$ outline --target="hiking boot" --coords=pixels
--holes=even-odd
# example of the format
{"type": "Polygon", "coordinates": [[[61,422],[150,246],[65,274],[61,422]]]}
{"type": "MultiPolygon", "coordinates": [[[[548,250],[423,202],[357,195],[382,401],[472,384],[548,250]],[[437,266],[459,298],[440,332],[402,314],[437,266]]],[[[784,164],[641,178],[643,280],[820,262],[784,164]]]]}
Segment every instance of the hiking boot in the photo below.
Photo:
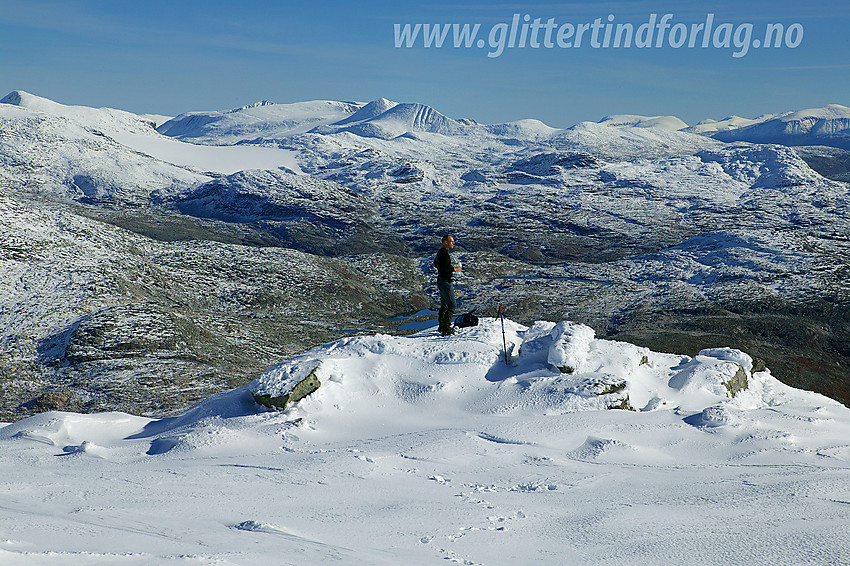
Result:
{"type": "Polygon", "coordinates": [[[452,324],[454,313],[451,311],[446,310],[443,316],[443,325],[441,329],[441,335],[446,336],[454,334],[454,329],[452,328],[452,324]]]}
{"type": "Polygon", "coordinates": [[[444,317],[446,310],[446,309],[442,307],[439,310],[438,315],[438,319],[439,325],[438,330],[442,335],[445,329],[445,324],[444,317]]]}

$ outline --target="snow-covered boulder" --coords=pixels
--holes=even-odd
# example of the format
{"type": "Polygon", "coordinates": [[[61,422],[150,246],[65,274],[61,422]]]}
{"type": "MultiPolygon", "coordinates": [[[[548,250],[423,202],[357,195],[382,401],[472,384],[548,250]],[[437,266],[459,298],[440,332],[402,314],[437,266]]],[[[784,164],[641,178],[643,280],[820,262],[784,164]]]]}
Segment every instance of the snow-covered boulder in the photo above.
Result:
{"type": "Polygon", "coordinates": [[[736,424],[739,420],[733,411],[726,405],[719,404],[707,407],[700,412],[684,419],[684,422],[700,428],[704,428],[711,429],[736,424]]]}
{"type": "Polygon", "coordinates": [[[685,393],[689,402],[696,401],[704,404],[711,398],[735,397],[739,392],[748,388],[750,373],[748,369],[753,367],[752,359],[745,353],[727,348],[702,350],[696,357],[681,365],[667,383],[671,388],[685,393]]]}
{"type": "Polygon", "coordinates": [[[591,342],[594,340],[595,331],[587,326],[567,321],[556,323],[544,321],[538,321],[524,333],[520,353],[520,357],[523,363],[532,364],[546,364],[553,369],[557,368],[561,373],[569,374],[585,371],[591,342]]]}
{"type": "Polygon", "coordinates": [[[296,361],[289,361],[278,364],[264,373],[256,380],[250,384],[249,389],[257,403],[264,406],[281,410],[286,409],[289,404],[293,404],[318,390],[321,384],[317,371],[319,366],[313,366],[296,357],[296,361]]]}
{"type": "Polygon", "coordinates": [[[547,358],[548,363],[556,367],[563,373],[571,373],[583,370],[586,363],[591,343],[594,339],[595,333],[593,329],[587,326],[566,321],[561,321],[551,330],[552,344],[547,358]]]}

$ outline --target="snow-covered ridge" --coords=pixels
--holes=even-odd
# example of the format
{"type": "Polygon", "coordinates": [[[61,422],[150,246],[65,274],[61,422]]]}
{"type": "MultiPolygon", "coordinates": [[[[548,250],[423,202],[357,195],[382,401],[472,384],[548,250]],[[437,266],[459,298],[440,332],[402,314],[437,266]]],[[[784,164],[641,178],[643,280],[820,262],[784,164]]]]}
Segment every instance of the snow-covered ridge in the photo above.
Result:
{"type": "Polygon", "coordinates": [[[850,150],[850,108],[836,104],[831,104],[825,107],[785,113],[738,128],[716,133],[715,137],[723,141],[744,141],[756,143],[776,143],[788,145],[827,145],[850,150]]]}
{"type": "Polygon", "coordinates": [[[618,127],[624,126],[645,128],[649,127],[666,129],[671,130],[681,130],[688,127],[687,123],[674,116],[659,116],[649,117],[634,115],[613,115],[605,117],[598,123],[618,127]]]}
{"type": "Polygon", "coordinates": [[[837,104],[830,104],[824,107],[774,114],[767,114],[751,119],[732,115],[719,121],[708,119],[692,126],[673,116],[660,116],[650,117],[634,115],[613,115],[604,118],[597,123],[615,127],[647,127],[688,132],[712,137],[725,142],[733,142],[740,141],[754,143],[779,144],[792,146],[805,145],[824,145],[850,149],[850,108],[837,104]]]}
{"type": "Polygon", "coordinates": [[[397,106],[397,102],[391,101],[385,98],[381,98],[370,102],[348,117],[333,124],[339,126],[360,122],[375,118],[397,106]]]}
{"type": "Polygon", "coordinates": [[[222,112],[193,112],[181,115],[160,126],[158,130],[165,135],[198,143],[231,144],[242,142],[269,141],[279,140],[308,132],[327,134],[349,132],[359,136],[383,139],[392,139],[408,132],[424,132],[451,135],[462,133],[467,124],[448,118],[429,106],[415,103],[400,103],[381,98],[367,104],[327,101],[316,101],[287,104],[262,103],[222,112]]]}
{"type": "Polygon", "coordinates": [[[449,118],[427,105],[412,103],[392,103],[383,99],[375,102],[373,107],[365,106],[363,114],[356,113],[344,121],[315,129],[316,133],[329,134],[345,131],[363,137],[371,137],[388,140],[402,135],[409,132],[424,132],[450,135],[461,134],[464,130],[465,124],[449,118]]]}
{"type": "MultiPolygon", "coordinates": [[[[579,124],[567,130],[552,128],[532,118],[503,124],[481,125],[469,120],[455,120],[426,105],[415,103],[399,103],[383,98],[364,103],[323,100],[280,104],[265,100],[230,110],[207,112],[189,112],[166,121],[160,116],[145,117],[118,110],[63,105],[22,91],[13,91],[0,101],[54,115],[70,117],[110,134],[117,132],[149,133],[155,126],[163,134],[173,138],[211,145],[230,145],[242,142],[273,142],[309,132],[328,134],[347,132],[363,137],[389,140],[411,132],[436,133],[451,136],[487,133],[500,137],[516,137],[523,140],[547,139],[576,128],[579,124]]],[[[828,145],[847,149],[850,145],[850,108],[839,104],[830,104],[824,107],[746,118],[731,116],[719,121],[708,119],[691,126],[674,116],[609,115],[595,123],[617,129],[641,128],[682,132],[712,137],[726,142],[739,141],[793,145],[828,145]]]]}
{"type": "Polygon", "coordinates": [[[0,121],[5,122],[5,134],[0,140],[0,162],[14,158],[18,164],[41,160],[55,164],[50,168],[39,169],[38,174],[43,191],[64,196],[104,199],[134,193],[133,199],[141,198],[152,189],[176,189],[195,182],[203,182],[207,172],[228,174],[245,169],[274,169],[282,167],[298,172],[299,167],[292,152],[276,148],[248,147],[211,147],[185,143],[158,133],[155,128],[157,117],[150,118],[115,109],[64,105],[21,91],[14,91],[0,100],[0,121]],[[138,169],[140,163],[146,163],[151,178],[144,181],[144,171],[138,169]]]}
{"type": "Polygon", "coordinates": [[[752,119],[735,116],[730,116],[720,120],[707,119],[699,122],[695,125],[684,128],[684,131],[706,135],[712,135],[721,132],[740,128],[763,122],[776,116],[772,114],[767,114],[752,119]]]}
{"type": "MultiPolygon", "coordinates": [[[[407,137],[415,139],[417,134],[438,134],[478,145],[494,137],[499,141],[510,143],[547,143],[576,128],[564,129],[554,128],[532,118],[502,124],[482,125],[471,120],[450,118],[430,106],[417,103],[399,103],[382,97],[366,104],[323,101],[286,104],[264,103],[221,112],[193,112],[181,115],[157,128],[161,133],[180,139],[207,144],[266,143],[285,142],[292,137],[307,133],[323,135],[350,134],[368,140],[392,140],[407,137]]],[[[676,137],[676,131],[688,126],[676,117],[611,116],[598,123],[609,128],[608,138],[620,136],[623,130],[638,128],[650,131],[669,132],[658,134],[671,140],[676,137]]]]}
{"type": "Polygon", "coordinates": [[[163,134],[177,139],[199,143],[226,145],[258,139],[278,139],[306,132],[315,127],[340,121],[357,112],[363,105],[357,103],[320,100],[285,104],[279,104],[266,101],[227,111],[193,112],[182,114],[159,126],[158,131],[163,134]]]}
{"type": "Polygon", "coordinates": [[[130,112],[108,108],[96,108],[81,106],[66,105],[22,91],[13,91],[0,100],[0,104],[7,104],[50,115],[69,119],[77,124],[98,130],[108,135],[118,132],[125,132],[149,134],[154,133],[155,123],[130,112]]]}

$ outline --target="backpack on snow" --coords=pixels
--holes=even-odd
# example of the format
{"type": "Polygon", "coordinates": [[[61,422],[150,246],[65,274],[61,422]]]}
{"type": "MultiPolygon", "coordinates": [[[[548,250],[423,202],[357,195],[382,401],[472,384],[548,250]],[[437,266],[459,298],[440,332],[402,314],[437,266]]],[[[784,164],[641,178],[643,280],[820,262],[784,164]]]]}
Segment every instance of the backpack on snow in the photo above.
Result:
{"type": "Polygon", "coordinates": [[[457,316],[454,320],[454,325],[459,328],[477,326],[479,321],[478,317],[473,314],[474,310],[467,313],[457,316]]]}

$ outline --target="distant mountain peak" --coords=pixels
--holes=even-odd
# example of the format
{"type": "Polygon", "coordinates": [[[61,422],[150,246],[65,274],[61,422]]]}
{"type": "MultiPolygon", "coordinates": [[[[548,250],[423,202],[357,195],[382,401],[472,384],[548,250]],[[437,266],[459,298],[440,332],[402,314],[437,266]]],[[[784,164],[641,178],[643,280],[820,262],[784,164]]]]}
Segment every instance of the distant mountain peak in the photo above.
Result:
{"type": "Polygon", "coordinates": [[[380,98],[370,102],[361,108],[356,112],[350,116],[333,125],[344,125],[359,122],[377,117],[400,104],[385,98],[380,98]]]}
{"type": "Polygon", "coordinates": [[[0,103],[8,104],[41,111],[54,111],[59,108],[63,107],[63,105],[42,97],[20,90],[16,90],[11,92],[1,99],[0,103]]]}
{"type": "Polygon", "coordinates": [[[21,91],[12,91],[0,100],[0,103],[15,105],[21,105],[24,96],[29,96],[27,92],[21,91]]]}

